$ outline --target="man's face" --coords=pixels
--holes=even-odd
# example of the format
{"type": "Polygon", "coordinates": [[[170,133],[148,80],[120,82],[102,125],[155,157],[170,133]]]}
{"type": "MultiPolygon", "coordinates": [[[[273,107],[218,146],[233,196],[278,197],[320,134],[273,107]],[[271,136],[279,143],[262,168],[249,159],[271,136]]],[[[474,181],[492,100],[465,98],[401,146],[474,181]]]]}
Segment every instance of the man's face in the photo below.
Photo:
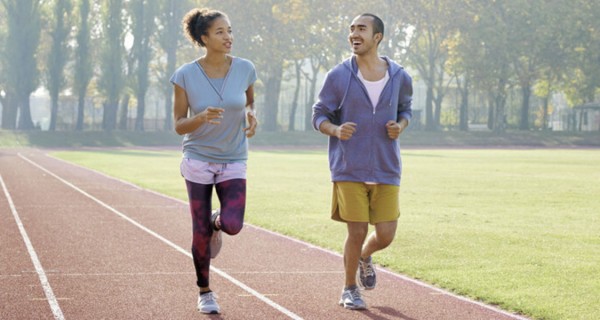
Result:
{"type": "Polygon", "coordinates": [[[379,34],[374,34],[373,23],[373,18],[368,16],[360,16],[355,18],[352,22],[350,26],[350,32],[348,37],[351,47],[353,53],[357,55],[364,55],[372,50],[376,50],[378,42],[381,36],[380,32],[379,34]]]}

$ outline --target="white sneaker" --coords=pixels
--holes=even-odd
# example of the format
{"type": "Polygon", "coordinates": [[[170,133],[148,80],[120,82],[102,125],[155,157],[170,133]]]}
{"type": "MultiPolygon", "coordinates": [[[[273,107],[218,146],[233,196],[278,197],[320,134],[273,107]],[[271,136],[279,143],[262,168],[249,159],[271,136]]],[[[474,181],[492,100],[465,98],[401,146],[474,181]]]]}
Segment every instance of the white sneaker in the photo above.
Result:
{"type": "Polygon", "coordinates": [[[341,298],[339,302],[339,305],[347,309],[354,310],[363,310],[367,309],[366,303],[362,298],[358,287],[354,286],[355,287],[345,290],[343,290],[341,298]]]}
{"type": "Polygon", "coordinates": [[[212,292],[208,292],[199,295],[197,304],[197,308],[201,313],[210,314],[219,314],[220,312],[220,308],[216,301],[216,296],[217,295],[212,292]]]}

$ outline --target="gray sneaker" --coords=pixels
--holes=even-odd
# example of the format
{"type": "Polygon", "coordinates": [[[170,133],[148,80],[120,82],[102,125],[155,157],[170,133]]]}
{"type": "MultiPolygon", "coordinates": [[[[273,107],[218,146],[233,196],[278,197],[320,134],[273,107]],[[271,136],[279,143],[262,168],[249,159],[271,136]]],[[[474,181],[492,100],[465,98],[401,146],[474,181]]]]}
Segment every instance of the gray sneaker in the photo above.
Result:
{"type": "Polygon", "coordinates": [[[346,290],[343,290],[341,298],[339,302],[339,305],[347,309],[354,310],[363,310],[367,308],[366,304],[362,298],[358,287],[355,286],[346,290]]]}
{"type": "Polygon", "coordinates": [[[371,290],[375,288],[376,284],[376,275],[374,267],[372,262],[372,258],[368,256],[368,258],[364,260],[361,257],[359,260],[359,266],[357,274],[358,276],[358,282],[361,287],[366,290],[371,290]]]}
{"type": "Polygon", "coordinates": [[[213,233],[211,237],[210,244],[210,249],[211,259],[214,259],[219,253],[221,249],[222,245],[222,232],[221,230],[217,230],[215,226],[215,222],[220,213],[221,212],[217,209],[212,212],[211,220],[211,224],[213,229],[213,233]]]}
{"type": "Polygon", "coordinates": [[[220,308],[216,301],[216,296],[217,295],[212,292],[208,292],[199,295],[197,304],[197,308],[201,313],[210,314],[219,314],[220,312],[220,308]]]}

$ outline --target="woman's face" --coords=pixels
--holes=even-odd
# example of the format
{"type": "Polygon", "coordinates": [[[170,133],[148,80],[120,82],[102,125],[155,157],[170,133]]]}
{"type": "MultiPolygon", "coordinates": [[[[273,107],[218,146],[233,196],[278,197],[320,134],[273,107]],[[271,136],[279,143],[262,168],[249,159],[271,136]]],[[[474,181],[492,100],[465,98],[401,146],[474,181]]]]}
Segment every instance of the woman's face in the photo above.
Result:
{"type": "Polygon", "coordinates": [[[211,27],[207,30],[207,35],[202,35],[202,40],[204,43],[207,50],[218,52],[227,53],[231,52],[232,45],[233,41],[233,35],[231,26],[228,18],[224,17],[220,17],[215,19],[212,23],[211,27]]]}

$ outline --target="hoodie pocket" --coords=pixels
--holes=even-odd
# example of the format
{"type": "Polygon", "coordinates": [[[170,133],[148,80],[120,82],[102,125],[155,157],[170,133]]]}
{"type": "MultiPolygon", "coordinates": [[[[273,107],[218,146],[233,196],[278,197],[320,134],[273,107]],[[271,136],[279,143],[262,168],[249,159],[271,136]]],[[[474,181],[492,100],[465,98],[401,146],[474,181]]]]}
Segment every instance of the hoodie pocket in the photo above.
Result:
{"type": "Polygon", "coordinates": [[[342,162],[343,164],[340,169],[347,172],[359,170],[358,171],[370,170],[369,163],[370,165],[370,158],[372,155],[372,150],[371,143],[372,139],[368,136],[354,136],[350,139],[345,141],[341,141],[340,148],[342,155],[342,162]]]}

